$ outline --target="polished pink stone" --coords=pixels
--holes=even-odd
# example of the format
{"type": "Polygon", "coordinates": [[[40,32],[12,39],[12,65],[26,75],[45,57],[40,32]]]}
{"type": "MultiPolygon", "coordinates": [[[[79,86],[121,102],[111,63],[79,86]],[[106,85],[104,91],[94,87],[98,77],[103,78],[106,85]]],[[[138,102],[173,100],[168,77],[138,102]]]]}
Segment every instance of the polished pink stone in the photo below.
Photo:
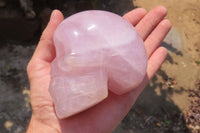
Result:
{"type": "Polygon", "coordinates": [[[78,13],[64,20],[57,28],[54,35],[54,42],[56,49],[56,56],[51,65],[51,80],[49,90],[55,105],[55,109],[58,117],[62,119],[78,113],[100,102],[108,96],[108,89],[118,95],[127,93],[137,87],[142,81],[146,73],[147,61],[147,57],[144,45],[142,40],[136,32],[133,26],[129,22],[118,15],[104,11],[95,11],[86,11],[78,13]]]}

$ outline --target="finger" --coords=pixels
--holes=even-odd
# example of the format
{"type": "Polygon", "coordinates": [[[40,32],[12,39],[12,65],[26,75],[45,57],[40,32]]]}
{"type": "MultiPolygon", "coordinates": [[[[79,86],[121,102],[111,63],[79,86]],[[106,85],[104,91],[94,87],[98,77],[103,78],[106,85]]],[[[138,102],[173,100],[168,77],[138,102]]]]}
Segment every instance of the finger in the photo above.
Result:
{"type": "Polygon", "coordinates": [[[137,90],[133,91],[132,94],[133,96],[134,94],[136,100],[137,98],[144,89],[145,87],[150,81],[161,66],[165,60],[167,56],[167,50],[163,47],[159,47],[159,48],[155,50],[155,51],[149,59],[148,62],[147,71],[146,76],[145,76],[143,81],[140,85],[137,90]]]}
{"type": "Polygon", "coordinates": [[[167,12],[166,8],[162,6],[159,6],[155,8],[148,13],[147,14],[147,15],[143,17],[141,21],[136,25],[136,30],[142,38],[144,41],[151,32],[164,17],[166,16],[167,12]]]}
{"type": "Polygon", "coordinates": [[[64,17],[62,13],[58,10],[54,10],[51,15],[50,20],[47,26],[43,32],[41,38],[41,40],[53,40],[53,38],[54,32],[59,24],[64,20],[64,17]]]}
{"type": "Polygon", "coordinates": [[[46,28],[42,34],[40,41],[38,44],[38,45],[33,56],[33,58],[35,58],[39,59],[43,61],[50,62],[55,58],[55,48],[53,44],[53,36],[55,31],[57,27],[64,19],[63,14],[58,10],[54,10],[52,13],[50,20],[46,28]]]}
{"type": "Polygon", "coordinates": [[[167,52],[166,48],[162,47],[159,47],[159,48],[155,50],[155,51],[151,56],[148,61],[147,74],[148,79],[151,80],[159,68],[160,68],[162,64],[165,60],[167,56],[167,52]]]}
{"type": "Polygon", "coordinates": [[[148,58],[150,57],[153,52],[157,49],[167,34],[171,28],[171,24],[169,20],[165,19],[166,20],[161,21],[158,25],[147,38],[144,43],[145,45],[148,58]]]}
{"type": "Polygon", "coordinates": [[[123,17],[124,18],[127,20],[134,26],[146,15],[147,11],[145,9],[141,8],[137,8],[125,14],[123,17]]]}

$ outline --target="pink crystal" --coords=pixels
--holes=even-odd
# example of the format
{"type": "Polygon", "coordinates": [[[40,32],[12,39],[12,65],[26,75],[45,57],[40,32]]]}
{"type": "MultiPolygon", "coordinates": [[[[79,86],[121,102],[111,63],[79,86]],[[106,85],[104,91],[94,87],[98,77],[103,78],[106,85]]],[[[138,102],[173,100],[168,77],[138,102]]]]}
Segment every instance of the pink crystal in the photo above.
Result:
{"type": "Polygon", "coordinates": [[[147,64],[147,57],[144,45],[142,40],[136,32],[133,26],[128,21],[117,15],[106,11],[84,11],[71,16],[63,21],[56,30],[54,36],[54,41],[56,49],[56,56],[51,65],[51,80],[49,90],[53,100],[58,118],[62,119],[78,113],[100,102],[108,96],[108,89],[114,93],[120,95],[129,92],[140,84],[145,76],[147,64]]]}

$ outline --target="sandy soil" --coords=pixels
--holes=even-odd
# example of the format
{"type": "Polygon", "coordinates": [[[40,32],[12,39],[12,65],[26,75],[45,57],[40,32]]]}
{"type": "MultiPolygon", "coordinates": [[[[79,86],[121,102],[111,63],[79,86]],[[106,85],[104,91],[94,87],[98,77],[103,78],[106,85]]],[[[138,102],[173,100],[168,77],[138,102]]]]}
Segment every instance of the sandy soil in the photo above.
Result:
{"type": "MultiPolygon", "coordinates": [[[[198,132],[199,118],[200,114],[200,110],[198,105],[200,97],[199,77],[200,71],[200,23],[200,8],[200,0],[181,0],[155,0],[118,0],[103,0],[101,2],[94,4],[89,4],[80,0],[69,1],[64,4],[62,10],[66,17],[78,11],[86,9],[99,9],[108,10],[122,15],[136,6],[145,8],[149,10],[158,5],[164,5],[168,10],[168,14],[167,18],[172,22],[173,28],[172,29],[162,44],[162,45],[168,49],[168,55],[167,59],[162,67],[141,95],[134,106],[113,133],[150,133],[175,132],[177,133],[198,132]]],[[[0,41],[0,124],[0,133],[21,133],[25,132],[28,123],[31,115],[28,80],[26,74],[26,66],[32,55],[37,43],[34,41],[7,41],[0,41]]],[[[42,28],[45,26],[52,8],[46,7],[39,12],[37,12],[39,17],[37,21],[42,20],[40,23],[42,28]]],[[[0,8],[0,11],[5,10],[5,8],[0,8]]]]}
{"type": "Polygon", "coordinates": [[[167,18],[168,19],[170,20],[174,28],[178,30],[178,31],[181,35],[181,37],[186,48],[192,56],[192,59],[197,60],[199,60],[200,56],[199,49],[200,51],[200,13],[199,15],[200,9],[200,1],[198,0],[189,0],[191,1],[186,0],[182,0],[181,2],[178,0],[150,0],[152,1],[144,0],[133,0],[134,5],[140,7],[142,7],[148,10],[149,10],[158,5],[162,5],[166,7],[168,9],[168,13],[167,18]]]}

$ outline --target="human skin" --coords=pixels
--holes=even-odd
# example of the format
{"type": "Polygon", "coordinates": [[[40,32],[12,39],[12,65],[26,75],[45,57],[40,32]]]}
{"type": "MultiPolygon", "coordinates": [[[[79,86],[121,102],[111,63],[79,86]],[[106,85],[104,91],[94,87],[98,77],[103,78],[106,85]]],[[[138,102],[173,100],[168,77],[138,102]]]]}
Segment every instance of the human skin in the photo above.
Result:
{"type": "Polygon", "coordinates": [[[37,47],[27,67],[27,71],[30,83],[30,94],[32,110],[32,115],[29,126],[28,125],[27,133],[85,133],[108,133],[112,131],[119,123],[125,116],[134,104],[136,100],[139,95],[155,74],[160,67],[164,61],[167,55],[167,50],[160,46],[161,43],[170,29],[171,25],[169,20],[165,19],[167,12],[166,8],[159,6],[148,12],[142,8],[138,8],[131,11],[123,16],[126,19],[134,26],[136,30],[143,40],[146,50],[148,58],[148,65],[146,75],[143,81],[138,88],[133,88],[133,91],[123,95],[116,95],[110,92],[107,98],[103,101],[91,108],[85,111],[78,114],[65,119],[59,120],[56,115],[54,108],[53,102],[48,90],[50,81],[50,65],[53,60],[56,56],[55,49],[53,42],[53,36],[54,32],[57,27],[64,19],[63,15],[59,10],[54,10],[52,14],[49,22],[41,37],[37,47]]]}

